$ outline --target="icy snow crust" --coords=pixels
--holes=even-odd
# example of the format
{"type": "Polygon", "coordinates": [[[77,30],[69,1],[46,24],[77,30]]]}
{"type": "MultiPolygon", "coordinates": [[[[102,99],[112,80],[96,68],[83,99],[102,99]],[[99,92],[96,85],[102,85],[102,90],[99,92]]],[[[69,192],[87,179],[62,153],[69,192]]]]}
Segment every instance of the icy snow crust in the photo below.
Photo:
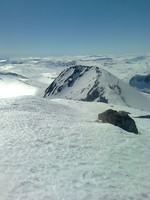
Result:
{"type": "MultiPolygon", "coordinates": [[[[141,115],[150,115],[150,113],[142,110],[120,105],[107,104],[98,102],[83,102],[75,100],[55,99],[42,99],[45,89],[61,71],[65,68],[64,63],[71,66],[74,60],[80,64],[84,62],[88,62],[96,65],[100,65],[112,72],[118,77],[124,80],[131,75],[135,74],[136,71],[141,72],[141,64],[149,61],[149,57],[144,57],[144,60],[136,57],[110,57],[113,59],[104,59],[104,56],[91,56],[83,57],[82,56],[71,58],[36,58],[5,60],[0,61],[0,68],[2,73],[15,73],[27,78],[16,77],[0,76],[0,81],[8,79],[9,83],[13,80],[37,89],[36,93],[10,98],[0,98],[0,166],[0,200],[132,200],[150,200],[150,194],[150,126],[149,119],[141,119],[133,117],[141,115]],[[138,135],[132,134],[110,124],[104,124],[97,120],[97,114],[111,108],[111,109],[130,111],[130,115],[135,120],[140,134],[138,135]],[[95,59],[99,59],[99,61],[90,61],[95,59]],[[124,68],[120,67],[123,63],[124,68]],[[122,73],[126,70],[126,74],[122,73]]],[[[17,91],[16,86],[13,91],[17,91]]]]}

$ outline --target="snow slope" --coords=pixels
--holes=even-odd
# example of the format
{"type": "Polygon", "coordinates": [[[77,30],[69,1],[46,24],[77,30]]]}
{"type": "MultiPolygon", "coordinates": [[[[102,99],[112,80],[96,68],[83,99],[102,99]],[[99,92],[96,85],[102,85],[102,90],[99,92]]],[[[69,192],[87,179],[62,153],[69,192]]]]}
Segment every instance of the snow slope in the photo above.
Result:
{"type": "Polygon", "coordinates": [[[143,95],[139,92],[135,90],[125,83],[116,77],[109,73],[103,69],[97,67],[93,67],[78,65],[66,69],[62,72],[60,74],[50,85],[45,91],[44,97],[48,97],[63,98],[78,100],[104,102],[114,104],[124,105],[136,108],[143,109],[150,112],[150,102],[148,98],[143,95]]]}
{"type": "MultiPolygon", "coordinates": [[[[141,200],[150,200],[150,195],[149,191],[150,185],[150,162],[149,158],[150,138],[150,128],[148,120],[135,119],[138,125],[141,135],[132,134],[110,124],[103,124],[97,121],[97,114],[111,107],[107,104],[93,102],[93,103],[64,100],[50,100],[32,97],[20,98],[0,99],[0,112],[1,116],[0,127],[1,131],[0,150],[0,199],[5,200],[27,200],[58,200],[62,199],[67,200],[99,200],[127,200],[132,199],[141,200]]],[[[130,108],[127,109],[134,116],[147,113],[130,108]]],[[[124,108],[120,106],[113,108],[118,110],[124,108]]]]}

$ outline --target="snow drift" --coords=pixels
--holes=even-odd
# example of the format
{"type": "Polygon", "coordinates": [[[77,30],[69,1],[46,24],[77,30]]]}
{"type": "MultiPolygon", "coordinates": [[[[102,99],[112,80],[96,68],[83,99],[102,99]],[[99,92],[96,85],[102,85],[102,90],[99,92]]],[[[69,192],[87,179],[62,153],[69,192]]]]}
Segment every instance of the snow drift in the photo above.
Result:
{"type": "Polygon", "coordinates": [[[150,102],[148,98],[143,95],[139,92],[135,90],[127,84],[122,81],[110,73],[98,67],[88,66],[77,65],[66,69],[60,73],[60,74],[50,85],[45,91],[44,97],[53,97],[70,99],[86,101],[91,101],[102,102],[121,105],[125,105],[131,107],[138,108],[150,111],[150,102]]]}

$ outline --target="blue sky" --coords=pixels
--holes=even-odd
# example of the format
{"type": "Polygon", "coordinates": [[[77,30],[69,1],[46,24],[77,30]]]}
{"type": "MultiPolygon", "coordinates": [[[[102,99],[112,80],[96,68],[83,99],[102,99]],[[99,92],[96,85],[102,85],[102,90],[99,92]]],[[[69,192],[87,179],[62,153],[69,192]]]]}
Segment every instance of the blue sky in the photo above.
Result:
{"type": "Polygon", "coordinates": [[[0,57],[5,56],[41,56],[93,54],[108,54],[137,53],[145,53],[150,52],[150,0],[0,0],[0,57]]]}

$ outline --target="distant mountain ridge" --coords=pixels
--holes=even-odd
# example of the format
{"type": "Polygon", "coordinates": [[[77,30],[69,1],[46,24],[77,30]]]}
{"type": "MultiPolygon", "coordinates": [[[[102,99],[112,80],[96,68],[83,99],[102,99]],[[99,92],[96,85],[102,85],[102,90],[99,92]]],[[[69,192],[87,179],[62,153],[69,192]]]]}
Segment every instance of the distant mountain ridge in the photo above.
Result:
{"type": "Polygon", "coordinates": [[[77,65],[68,68],[61,72],[59,76],[55,79],[45,91],[44,97],[51,97],[71,99],[77,100],[88,101],[92,101],[108,103],[128,106],[131,107],[138,108],[146,110],[150,110],[150,103],[149,99],[116,77],[110,73],[101,68],[92,66],[87,66],[77,65]]]}
{"type": "Polygon", "coordinates": [[[26,77],[16,73],[12,72],[0,72],[0,76],[9,77],[17,77],[23,79],[28,79],[26,77]]]}
{"type": "Polygon", "coordinates": [[[150,90],[150,74],[146,75],[135,75],[135,76],[131,78],[129,83],[132,87],[136,87],[140,89],[149,88],[150,90]]]}

